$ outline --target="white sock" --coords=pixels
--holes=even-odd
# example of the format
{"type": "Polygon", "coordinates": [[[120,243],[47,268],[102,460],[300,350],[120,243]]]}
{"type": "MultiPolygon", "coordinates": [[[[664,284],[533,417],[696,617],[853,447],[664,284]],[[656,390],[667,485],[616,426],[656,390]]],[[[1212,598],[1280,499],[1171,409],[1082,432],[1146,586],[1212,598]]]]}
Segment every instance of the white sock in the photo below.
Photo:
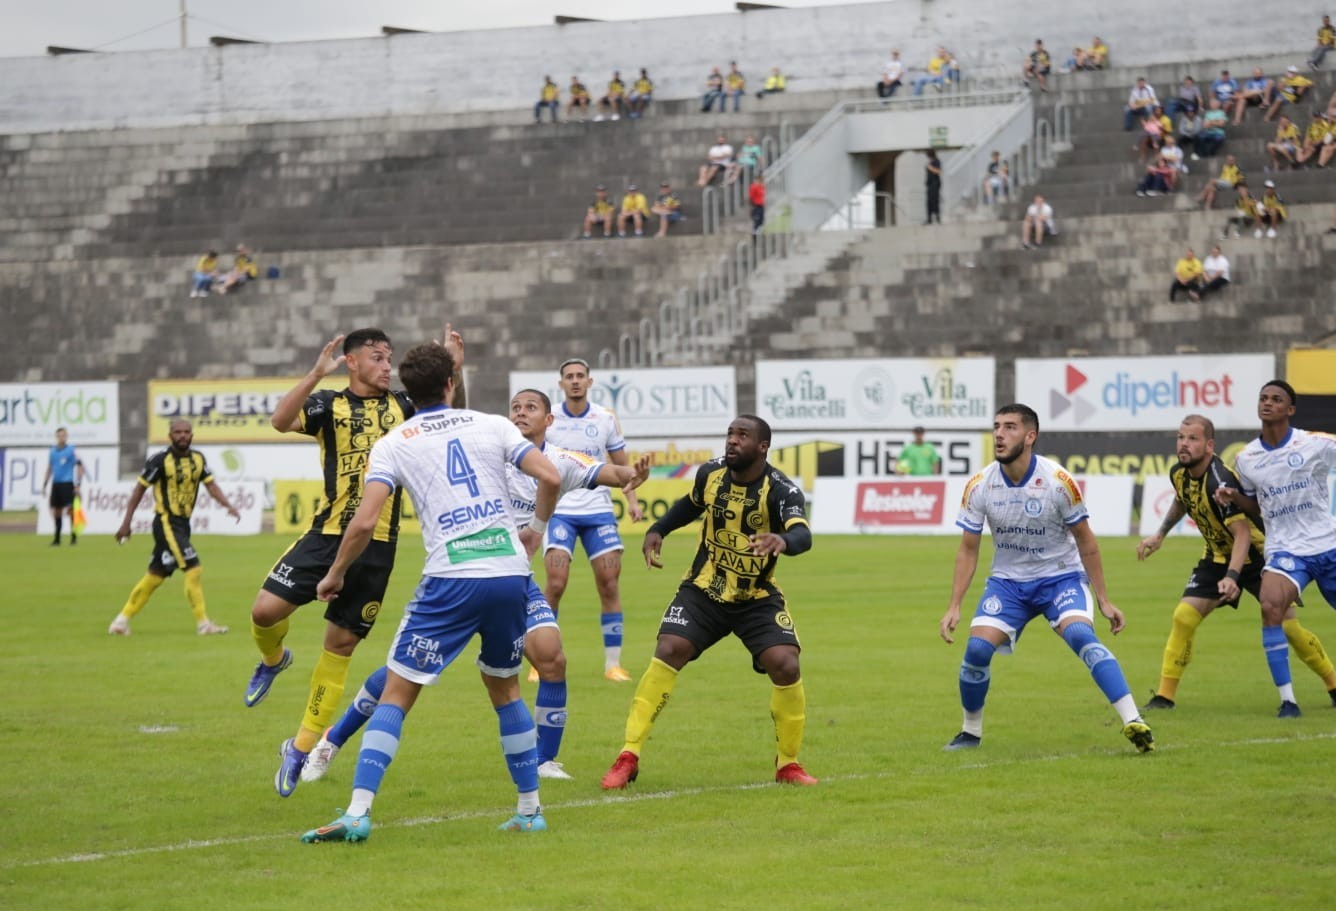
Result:
{"type": "Polygon", "coordinates": [[[964,717],[962,725],[962,731],[977,737],[982,737],[982,726],[983,710],[974,712],[964,711],[964,717]]]}
{"type": "Polygon", "coordinates": [[[539,812],[540,808],[539,799],[539,792],[536,790],[529,792],[523,792],[519,794],[517,811],[519,815],[526,816],[532,816],[539,812]]]}
{"type": "Polygon", "coordinates": [[[621,666],[620,658],[622,649],[622,646],[605,646],[605,669],[609,669],[621,666]]]}
{"type": "Polygon", "coordinates": [[[1292,683],[1288,683],[1278,687],[1278,691],[1282,702],[1292,702],[1297,703],[1292,683]]]}
{"type": "Polygon", "coordinates": [[[346,814],[355,817],[368,815],[376,795],[375,791],[354,788],[346,814]]]}
{"type": "Polygon", "coordinates": [[[1140,711],[1136,705],[1132,695],[1129,693],[1112,704],[1118,713],[1123,723],[1126,724],[1140,719],[1140,711]]]}

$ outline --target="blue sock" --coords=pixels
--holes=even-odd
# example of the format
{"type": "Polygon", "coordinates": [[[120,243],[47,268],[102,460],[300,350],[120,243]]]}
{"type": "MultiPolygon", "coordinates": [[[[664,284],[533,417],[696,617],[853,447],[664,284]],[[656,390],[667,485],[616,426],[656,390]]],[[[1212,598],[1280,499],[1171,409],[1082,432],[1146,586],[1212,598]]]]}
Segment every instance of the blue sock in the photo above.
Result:
{"type": "Polygon", "coordinates": [[[982,710],[990,683],[990,665],[997,647],[982,638],[971,636],[967,643],[960,671],[959,684],[962,707],[969,712],[978,712],[982,710]]]}
{"type": "Polygon", "coordinates": [[[502,751],[512,778],[521,794],[537,791],[539,786],[537,770],[538,762],[536,730],[533,719],[523,700],[517,700],[496,709],[499,721],[502,751]]]}
{"type": "Polygon", "coordinates": [[[378,790],[384,775],[397,752],[404,720],[404,711],[397,706],[382,704],[377,707],[368,724],[362,742],[354,777],[353,788],[365,790],[374,793],[378,790]]]}
{"type": "Polygon", "coordinates": [[[615,647],[621,647],[623,640],[623,612],[601,614],[601,625],[603,637],[604,648],[615,647]]]}
{"type": "Polygon", "coordinates": [[[536,699],[534,712],[537,729],[537,746],[539,763],[554,760],[558,754],[567,718],[567,683],[563,681],[554,683],[540,681],[536,699]]]}
{"type": "Polygon", "coordinates": [[[1092,625],[1078,622],[1069,625],[1061,634],[1064,640],[1089,668],[1093,679],[1111,704],[1130,694],[1130,689],[1116,657],[1100,643],[1092,625]]]}
{"type": "Polygon", "coordinates": [[[327,735],[329,742],[339,747],[344,746],[369,719],[377,707],[386,682],[387,669],[383,666],[372,673],[363,684],[356,697],[335,724],[330,729],[327,735]]]}
{"type": "Polygon", "coordinates": [[[1262,643],[1267,662],[1274,684],[1279,687],[1292,683],[1289,663],[1289,649],[1287,640],[1282,626],[1263,626],[1262,631],[1262,643]]]}

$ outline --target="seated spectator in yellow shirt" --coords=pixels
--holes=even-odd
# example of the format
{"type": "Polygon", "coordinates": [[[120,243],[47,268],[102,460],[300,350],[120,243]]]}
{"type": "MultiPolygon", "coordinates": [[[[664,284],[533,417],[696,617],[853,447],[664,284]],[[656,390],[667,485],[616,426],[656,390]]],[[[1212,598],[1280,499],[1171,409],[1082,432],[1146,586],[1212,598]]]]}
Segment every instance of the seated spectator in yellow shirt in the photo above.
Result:
{"type": "Polygon", "coordinates": [[[746,92],[745,78],[738,68],[736,61],[731,61],[730,70],[725,79],[725,87],[724,96],[721,100],[721,114],[728,98],[732,97],[734,104],[734,113],[740,112],[740,100],[746,92]]]}
{"type": "MultiPolygon", "coordinates": [[[[1315,111],[1305,134],[1303,144],[1295,156],[1295,160],[1298,165],[1304,165],[1313,158],[1319,156],[1321,152],[1333,147],[1328,144],[1330,134],[1330,126],[1324,111],[1315,111]]],[[[1325,167],[1325,162],[1319,157],[1319,167],[1325,167]]]]}
{"type": "Polygon", "coordinates": [[[240,243],[236,249],[233,267],[227,274],[218,288],[218,294],[226,294],[245,285],[249,281],[258,278],[258,267],[250,256],[247,248],[240,243]]]}
{"type": "Polygon", "coordinates": [[[216,251],[210,250],[199,258],[194,271],[192,290],[190,296],[194,298],[208,298],[217,277],[218,255],[216,251]]]}
{"type": "Polygon", "coordinates": [[[1169,301],[1174,302],[1179,291],[1187,291],[1189,298],[1194,302],[1200,300],[1200,293],[1205,272],[1203,263],[1196,255],[1192,248],[1188,248],[1184,256],[1176,262],[1174,269],[1175,279],[1169,294],[1169,301]]]}
{"type": "Polygon", "coordinates": [[[1224,163],[1217,178],[1213,181],[1209,181],[1197,197],[1197,201],[1201,202],[1205,212],[1211,210],[1218,191],[1237,187],[1245,181],[1245,175],[1239,167],[1235,156],[1231,154],[1226,156],[1224,163]]]}
{"type": "Polygon", "coordinates": [[[669,182],[665,181],[660,184],[659,192],[651,209],[652,213],[659,216],[659,227],[656,236],[661,238],[666,236],[669,225],[678,222],[682,217],[681,208],[682,204],[681,200],[672,190],[669,182]]]}
{"type": "Polygon", "coordinates": [[[640,77],[636,80],[628,97],[628,103],[629,115],[631,119],[639,119],[643,114],[645,109],[653,99],[654,86],[644,67],[640,71],[640,77]]]}
{"type": "Polygon", "coordinates": [[[786,88],[786,79],[779,67],[773,67],[762,88],[755,96],[759,99],[763,99],[766,94],[775,94],[784,92],[786,88]]]}
{"type": "Polygon", "coordinates": [[[1085,70],[1097,70],[1105,68],[1109,51],[1108,47],[1099,36],[1095,36],[1089,48],[1076,48],[1072,60],[1068,61],[1070,69],[1085,70]]]}
{"type": "Polygon", "coordinates": [[[572,76],[569,90],[570,98],[567,105],[567,115],[568,121],[577,110],[582,111],[581,122],[583,122],[588,113],[591,103],[591,97],[587,89],[580,80],[578,76],[572,76]]]}
{"type": "Polygon", "coordinates": [[[552,80],[550,76],[544,76],[544,84],[541,89],[540,100],[535,104],[534,111],[535,123],[540,123],[542,110],[547,107],[550,112],[551,122],[555,124],[558,120],[559,98],[559,88],[552,80]]]}
{"type": "Polygon", "coordinates": [[[1322,23],[1317,32],[1317,43],[1307,61],[1310,68],[1315,71],[1320,69],[1326,55],[1336,44],[1336,28],[1333,28],[1329,14],[1322,17],[1322,23]]]}
{"type": "Polygon", "coordinates": [[[1275,117],[1282,105],[1297,105],[1300,100],[1306,96],[1314,84],[1312,80],[1300,74],[1296,66],[1291,65],[1287,69],[1286,75],[1277,82],[1274,99],[1264,118],[1270,120],[1275,117]]]}
{"type": "Polygon", "coordinates": [[[1281,114],[1273,141],[1266,144],[1265,148],[1270,157],[1272,169],[1279,169],[1281,160],[1290,167],[1294,168],[1300,144],[1300,139],[1298,129],[1287,116],[1281,114]]]}
{"type": "Polygon", "coordinates": [[[619,71],[614,71],[612,80],[608,83],[606,94],[599,100],[599,113],[594,117],[595,122],[603,121],[605,115],[610,114],[610,119],[615,121],[620,119],[620,115],[626,103],[626,88],[620,77],[619,71]]]}
{"type": "Polygon", "coordinates": [[[592,230],[596,225],[601,225],[603,229],[603,237],[610,237],[613,229],[615,216],[615,206],[608,198],[605,186],[599,184],[595,190],[595,198],[588,208],[583,224],[583,238],[590,238],[592,230]]]}
{"type": "Polygon", "coordinates": [[[647,199],[644,194],[639,192],[636,184],[630,184],[622,200],[621,209],[618,219],[618,237],[626,237],[625,229],[628,222],[633,225],[635,237],[643,236],[643,228],[645,219],[651,214],[647,199]]]}
{"type": "Polygon", "coordinates": [[[1254,237],[1259,238],[1263,236],[1262,224],[1266,226],[1265,237],[1274,239],[1277,235],[1277,229],[1287,217],[1287,211],[1283,200],[1278,194],[1274,182],[1269,180],[1264,183],[1264,194],[1258,202],[1258,219],[1259,225],[1254,232],[1254,237]]]}

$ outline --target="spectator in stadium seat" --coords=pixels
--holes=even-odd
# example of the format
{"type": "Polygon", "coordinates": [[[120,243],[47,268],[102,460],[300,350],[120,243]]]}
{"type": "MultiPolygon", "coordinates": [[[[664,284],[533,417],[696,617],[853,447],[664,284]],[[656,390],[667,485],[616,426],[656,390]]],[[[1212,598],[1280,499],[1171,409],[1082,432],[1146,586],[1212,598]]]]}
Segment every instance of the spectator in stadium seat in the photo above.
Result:
{"type": "Polygon", "coordinates": [[[1078,70],[1100,70],[1106,66],[1109,52],[1109,48],[1099,36],[1095,36],[1089,48],[1074,48],[1073,58],[1069,62],[1069,67],[1078,70]]]}
{"type": "Polygon", "coordinates": [[[1163,123],[1153,111],[1158,111],[1159,107],[1155,107],[1152,112],[1146,113],[1142,120],[1142,135],[1137,145],[1132,149],[1139,152],[1139,162],[1144,163],[1148,157],[1157,156],[1159,151],[1163,144],[1164,130],[1163,123]]]}
{"type": "MultiPolygon", "coordinates": [[[[1294,157],[1297,165],[1306,167],[1308,162],[1319,155],[1324,148],[1330,134],[1329,127],[1325,113],[1321,111],[1314,111],[1309,125],[1305,133],[1302,145],[1294,157]]],[[[1319,158],[1319,167],[1325,166],[1319,158]]]]}
{"type": "Polygon", "coordinates": [[[1241,180],[1235,185],[1236,195],[1233,212],[1227,220],[1222,231],[1221,240],[1228,239],[1231,234],[1234,239],[1239,239],[1241,230],[1245,230],[1256,223],[1258,218],[1258,202],[1251,194],[1246,182],[1241,180]]]}
{"type": "Polygon", "coordinates": [[[985,204],[990,205],[997,201],[999,196],[1005,199],[1009,199],[1010,182],[1009,177],[1009,169],[1006,163],[1000,160],[1000,151],[994,150],[991,154],[985,177],[983,181],[983,197],[985,204]]]}
{"type": "Polygon", "coordinates": [[[634,83],[628,99],[629,115],[631,119],[639,119],[653,99],[654,86],[645,68],[641,68],[639,77],[634,83]]]}
{"type": "Polygon", "coordinates": [[[718,67],[713,67],[707,79],[707,87],[702,99],[701,112],[707,112],[711,111],[716,100],[720,103],[720,112],[723,113],[725,109],[724,88],[724,79],[718,67]]]}
{"type": "Polygon", "coordinates": [[[594,117],[595,123],[603,120],[606,114],[613,121],[620,120],[620,115],[626,104],[626,88],[624,83],[621,79],[619,71],[614,71],[612,78],[609,82],[605,94],[599,101],[599,113],[594,117]]]}
{"type": "Polygon", "coordinates": [[[1292,65],[1287,68],[1287,72],[1277,83],[1272,103],[1265,116],[1264,120],[1272,120],[1283,105],[1297,105],[1310,91],[1314,84],[1312,80],[1300,74],[1297,66],[1292,65]]]}
{"type": "Polygon", "coordinates": [[[724,134],[720,133],[717,137],[716,144],[707,151],[707,162],[701,166],[698,177],[698,187],[704,188],[722,173],[726,173],[732,163],[734,155],[734,150],[724,134]]]}
{"type": "Polygon", "coordinates": [[[746,93],[746,79],[739,69],[736,61],[730,61],[730,71],[725,78],[725,89],[724,96],[721,100],[720,113],[724,111],[724,104],[728,98],[733,98],[733,111],[736,113],[740,111],[740,100],[746,93]]]}
{"type": "Polygon", "coordinates": [[[779,67],[772,67],[771,73],[766,79],[762,89],[756,93],[758,100],[762,99],[769,94],[776,94],[784,92],[786,88],[786,79],[779,67]]]}
{"type": "Polygon", "coordinates": [[[925,86],[930,84],[939,90],[944,86],[948,78],[947,72],[952,58],[944,47],[938,47],[934,55],[930,60],[927,66],[926,71],[915,79],[913,93],[916,97],[922,94],[925,86]]]}
{"type": "Polygon", "coordinates": [[[1238,165],[1235,156],[1231,154],[1226,156],[1224,163],[1217,178],[1208,182],[1196,198],[1202,205],[1204,211],[1211,210],[1218,191],[1237,187],[1245,181],[1245,175],[1238,165]]]}
{"type": "Polygon", "coordinates": [[[1324,169],[1328,167],[1332,158],[1336,156],[1336,125],[1331,114],[1322,114],[1326,125],[1326,134],[1323,140],[1318,159],[1318,167],[1324,169]]]}
{"type": "Polygon", "coordinates": [[[1220,103],[1222,107],[1227,108],[1234,100],[1240,89],[1238,82],[1230,74],[1229,70],[1225,69],[1220,72],[1220,77],[1213,81],[1211,87],[1211,93],[1220,103]]]}
{"type": "Polygon", "coordinates": [[[1224,143],[1229,119],[1220,100],[1212,97],[1208,109],[1202,119],[1202,128],[1195,139],[1193,159],[1213,157],[1224,143]]]}
{"type": "Polygon", "coordinates": [[[1199,158],[1197,151],[1197,141],[1204,128],[1204,117],[1201,111],[1190,113],[1185,111],[1179,115],[1175,132],[1178,144],[1185,153],[1190,152],[1193,160],[1199,158]]]}
{"type": "Polygon", "coordinates": [[[1315,71],[1321,67],[1326,55],[1336,44],[1336,28],[1333,28],[1329,14],[1322,17],[1322,23],[1317,32],[1317,44],[1310,54],[1307,62],[1310,68],[1315,71]]]}
{"type": "Polygon", "coordinates": [[[725,182],[732,183],[743,175],[750,177],[753,173],[758,173],[764,168],[763,151],[755,139],[754,134],[748,134],[742,145],[737,151],[736,159],[730,168],[725,182]]]}
{"type": "Polygon", "coordinates": [[[1262,68],[1254,68],[1252,77],[1246,80],[1242,88],[1235,97],[1234,108],[1234,125],[1241,124],[1248,106],[1259,106],[1265,110],[1272,102],[1275,89],[1275,83],[1263,74],[1262,68]]]}
{"type": "Polygon", "coordinates": [[[1184,162],[1183,149],[1178,145],[1174,136],[1169,135],[1164,137],[1164,143],[1160,152],[1161,157],[1169,166],[1171,170],[1167,183],[1169,192],[1176,191],[1180,176],[1188,170],[1184,162]]]}
{"type": "Polygon", "coordinates": [[[1051,58],[1041,39],[1036,39],[1033,50],[1029,54],[1023,66],[1023,85],[1028,89],[1030,79],[1035,78],[1042,92],[1047,92],[1047,77],[1051,71],[1051,58]]]}
{"type": "Polygon", "coordinates": [[[1220,246],[1217,244],[1212,246],[1210,253],[1203,263],[1203,285],[1199,293],[1202,296],[1223,290],[1230,284],[1230,266],[1229,261],[1223,254],[1220,246]]]}
{"type": "Polygon", "coordinates": [[[644,194],[639,192],[637,185],[633,183],[628,185],[627,191],[622,200],[620,212],[617,219],[619,237],[626,237],[626,224],[631,223],[636,237],[642,237],[645,219],[651,214],[648,202],[644,194]]]}
{"type": "Polygon", "coordinates": [[[545,76],[543,85],[540,91],[540,100],[535,104],[534,111],[535,123],[541,123],[541,115],[544,108],[549,110],[552,123],[556,123],[558,119],[559,103],[559,88],[552,80],[550,76],[545,76]]]}
{"type": "Polygon", "coordinates": [[[210,250],[200,257],[195,267],[191,294],[191,298],[207,298],[212,290],[218,274],[218,251],[210,250]]]}
{"type": "Polygon", "coordinates": [[[1271,162],[1269,170],[1278,170],[1282,159],[1291,168],[1295,167],[1300,144],[1300,138],[1297,126],[1286,115],[1281,115],[1278,121],[1275,135],[1272,142],[1267,143],[1265,147],[1271,162]]]}
{"type": "Polygon", "coordinates": [[[579,110],[580,114],[580,122],[584,122],[588,115],[591,104],[591,97],[587,89],[580,80],[578,76],[572,76],[566,113],[568,120],[579,110]]]}
{"type": "Polygon", "coordinates": [[[614,226],[615,214],[615,206],[608,198],[605,186],[599,184],[595,190],[596,195],[594,200],[588,208],[583,224],[583,238],[590,238],[593,227],[601,225],[604,237],[610,237],[614,226]]]}
{"type": "Polygon", "coordinates": [[[1183,81],[1174,97],[1168,100],[1165,112],[1173,119],[1186,110],[1195,113],[1201,110],[1203,103],[1201,93],[1192,76],[1184,76],[1183,81]]]}
{"type": "Polygon", "coordinates": [[[1176,167],[1161,153],[1147,168],[1137,187],[1136,193],[1137,197],[1154,197],[1172,191],[1176,172],[1176,167]]]}
{"type": "Polygon", "coordinates": [[[669,182],[665,181],[660,184],[659,191],[654,204],[651,208],[651,213],[659,217],[659,225],[656,237],[662,238],[666,236],[670,225],[680,221],[682,217],[681,209],[682,203],[680,199],[672,190],[669,182]]]}
{"type": "Polygon", "coordinates": [[[238,244],[235,253],[233,266],[217,287],[218,293],[224,295],[234,290],[239,290],[248,282],[258,278],[259,270],[244,244],[238,244]]]}
{"type": "Polygon", "coordinates": [[[1053,209],[1044,199],[1042,195],[1036,195],[1032,203],[1027,209],[1022,222],[1021,241],[1022,249],[1041,248],[1045,236],[1056,236],[1057,232],[1055,226],[1053,209]]]}
{"type": "Polygon", "coordinates": [[[1204,265],[1192,248],[1188,248],[1184,256],[1177,261],[1174,268],[1174,280],[1169,292],[1169,302],[1175,302],[1177,294],[1181,291],[1186,291],[1190,300],[1194,301],[1200,301],[1200,291],[1203,285],[1204,265]]]}
{"type": "Polygon", "coordinates": [[[1254,236],[1258,238],[1263,236],[1262,225],[1266,226],[1265,237],[1270,238],[1277,238],[1277,228],[1287,219],[1287,210],[1283,200],[1278,194],[1274,181],[1267,180],[1264,185],[1264,192],[1262,197],[1258,202],[1258,226],[1254,232],[1254,236]]]}
{"type": "Polygon", "coordinates": [[[888,99],[894,96],[895,92],[900,88],[904,74],[904,66],[900,59],[900,53],[898,49],[893,49],[890,58],[883,67],[882,75],[876,86],[877,97],[881,99],[888,99]]]}
{"type": "Polygon", "coordinates": [[[1144,77],[1138,79],[1130,93],[1124,114],[1124,131],[1131,131],[1135,123],[1144,119],[1147,114],[1159,103],[1154,88],[1147,83],[1144,77]]]}

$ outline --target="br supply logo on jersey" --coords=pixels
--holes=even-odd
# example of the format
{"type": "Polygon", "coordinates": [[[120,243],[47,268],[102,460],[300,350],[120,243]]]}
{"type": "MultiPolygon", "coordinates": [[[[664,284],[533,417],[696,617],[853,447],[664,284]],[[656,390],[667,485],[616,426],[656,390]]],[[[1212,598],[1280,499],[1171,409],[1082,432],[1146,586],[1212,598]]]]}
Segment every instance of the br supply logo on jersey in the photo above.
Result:
{"type": "Polygon", "coordinates": [[[946,485],[944,481],[920,481],[914,482],[889,481],[885,482],[863,482],[858,485],[855,498],[855,524],[861,526],[897,526],[914,525],[934,526],[942,524],[946,485]]]}
{"type": "Polygon", "coordinates": [[[1212,357],[1191,356],[1175,357],[1050,359],[1018,359],[1016,363],[1016,399],[1047,407],[1048,413],[1040,415],[1043,429],[1078,430],[1176,429],[1185,414],[1197,412],[1209,415],[1218,427],[1250,427],[1255,424],[1255,392],[1275,373],[1274,355],[1233,355],[1212,357]]]}

